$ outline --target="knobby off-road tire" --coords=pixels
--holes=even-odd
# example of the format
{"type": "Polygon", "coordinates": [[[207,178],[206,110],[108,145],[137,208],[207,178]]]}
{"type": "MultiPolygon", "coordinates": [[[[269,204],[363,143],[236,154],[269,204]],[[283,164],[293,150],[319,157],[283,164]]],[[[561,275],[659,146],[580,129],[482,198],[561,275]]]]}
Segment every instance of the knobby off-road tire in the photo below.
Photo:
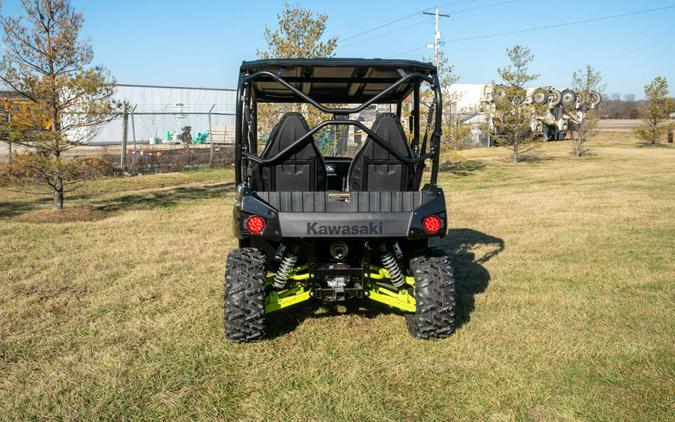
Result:
{"type": "Polygon", "coordinates": [[[225,334],[228,340],[235,342],[245,342],[258,340],[263,338],[265,334],[265,310],[264,306],[265,294],[264,286],[265,274],[265,256],[261,251],[255,248],[240,248],[232,251],[227,258],[224,289],[224,312],[225,334]]]}
{"type": "Polygon", "coordinates": [[[415,313],[406,315],[408,330],[413,337],[424,339],[438,339],[447,337],[453,333],[456,327],[456,289],[450,260],[444,253],[436,249],[428,249],[424,255],[413,258],[410,263],[415,280],[414,294],[417,308],[415,313]]]}

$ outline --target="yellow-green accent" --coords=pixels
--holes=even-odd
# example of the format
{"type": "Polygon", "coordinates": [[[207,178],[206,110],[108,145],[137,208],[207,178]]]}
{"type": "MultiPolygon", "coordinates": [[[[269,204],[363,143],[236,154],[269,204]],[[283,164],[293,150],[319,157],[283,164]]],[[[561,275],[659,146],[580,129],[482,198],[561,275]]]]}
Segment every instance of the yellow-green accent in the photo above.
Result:
{"type": "MultiPolygon", "coordinates": [[[[383,268],[371,265],[371,269],[370,278],[376,280],[389,279],[391,278],[387,270],[383,268]]],[[[405,283],[413,287],[415,286],[415,282],[414,277],[410,276],[404,276],[405,283]]]]}
{"type": "Polygon", "coordinates": [[[310,299],[310,291],[308,283],[298,283],[295,287],[277,292],[277,291],[270,292],[265,299],[265,310],[267,314],[299,303],[310,299]]]}
{"type": "Polygon", "coordinates": [[[415,298],[409,294],[407,290],[401,290],[397,292],[394,292],[383,287],[381,287],[374,283],[368,283],[368,298],[402,310],[408,312],[416,312],[416,305],[415,298]]]}
{"type": "MultiPolygon", "coordinates": [[[[405,289],[395,292],[372,282],[368,284],[368,297],[372,300],[380,302],[407,312],[416,312],[416,304],[414,296],[409,293],[405,289]]],[[[391,278],[389,273],[385,268],[374,266],[370,266],[371,271],[368,277],[372,280],[382,280],[391,278]]],[[[415,279],[411,276],[404,276],[405,283],[412,287],[415,287],[415,279]]]]}
{"type": "Polygon", "coordinates": [[[292,273],[289,277],[289,279],[293,280],[298,281],[306,280],[310,278],[310,276],[308,272],[302,274],[298,274],[298,272],[307,270],[309,265],[305,264],[295,268],[292,273]]]}
{"type": "MultiPolygon", "coordinates": [[[[309,273],[307,272],[300,274],[298,272],[307,270],[309,265],[305,264],[293,269],[291,273],[288,277],[288,280],[301,281],[308,280],[310,277],[309,273]]],[[[272,285],[274,280],[274,276],[270,276],[265,278],[265,285],[272,285]]]]}
{"type": "MultiPolygon", "coordinates": [[[[308,265],[302,265],[293,270],[287,279],[299,282],[292,288],[280,291],[273,291],[269,293],[265,299],[265,312],[269,313],[292,306],[310,299],[311,295],[309,284],[302,281],[307,280],[311,277],[308,272],[302,272],[308,269],[308,265]]],[[[404,289],[396,292],[380,286],[373,282],[369,282],[367,293],[369,299],[376,301],[407,312],[416,312],[416,304],[414,296],[404,289]]],[[[387,269],[375,266],[371,266],[371,271],[368,277],[372,280],[378,280],[391,279],[387,269]]],[[[408,276],[404,276],[405,281],[409,286],[414,287],[415,283],[414,277],[408,276]]],[[[273,280],[273,276],[266,279],[266,284],[271,284],[273,280]]]]}
{"type": "MultiPolygon", "coordinates": [[[[308,269],[308,265],[305,264],[294,268],[287,280],[300,281],[293,288],[280,291],[273,291],[269,293],[265,299],[265,311],[268,313],[292,306],[299,303],[310,299],[310,289],[308,283],[302,283],[301,281],[307,280],[311,277],[308,272],[297,274],[308,269]]],[[[274,276],[266,278],[265,284],[273,284],[274,276]]]]}

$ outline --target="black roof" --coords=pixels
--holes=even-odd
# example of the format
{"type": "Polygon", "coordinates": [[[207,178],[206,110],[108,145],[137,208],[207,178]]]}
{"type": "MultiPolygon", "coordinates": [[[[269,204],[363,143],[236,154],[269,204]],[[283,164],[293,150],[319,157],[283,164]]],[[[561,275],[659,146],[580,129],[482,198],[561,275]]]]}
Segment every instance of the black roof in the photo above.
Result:
{"type": "MultiPolygon", "coordinates": [[[[280,77],[316,101],[323,103],[363,103],[381,92],[406,74],[417,73],[430,76],[437,72],[434,64],[408,60],[368,59],[323,58],[310,59],[299,58],[297,59],[273,59],[242,62],[241,72],[249,75],[262,71],[270,72],[280,77]]],[[[253,81],[254,94],[257,101],[266,102],[303,102],[293,92],[271,77],[262,75],[253,81]]],[[[379,100],[378,103],[397,103],[409,95],[420,79],[411,79],[379,100]]]]}

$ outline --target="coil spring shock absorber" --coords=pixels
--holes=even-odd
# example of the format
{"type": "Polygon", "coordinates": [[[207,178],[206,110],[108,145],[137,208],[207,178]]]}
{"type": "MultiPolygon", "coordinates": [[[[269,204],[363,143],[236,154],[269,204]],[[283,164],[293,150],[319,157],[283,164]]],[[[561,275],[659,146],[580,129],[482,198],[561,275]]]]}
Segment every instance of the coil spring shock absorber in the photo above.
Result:
{"type": "Polygon", "coordinates": [[[386,246],[382,245],[381,248],[382,253],[381,258],[383,265],[388,272],[392,283],[396,288],[401,288],[405,283],[403,275],[394,256],[390,251],[386,249],[386,246]]]}
{"type": "Polygon", "coordinates": [[[277,289],[282,289],[285,287],[290,274],[295,267],[297,260],[297,255],[289,251],[284,255],[274,279],[273,283],[273,287],[277,289]]]}

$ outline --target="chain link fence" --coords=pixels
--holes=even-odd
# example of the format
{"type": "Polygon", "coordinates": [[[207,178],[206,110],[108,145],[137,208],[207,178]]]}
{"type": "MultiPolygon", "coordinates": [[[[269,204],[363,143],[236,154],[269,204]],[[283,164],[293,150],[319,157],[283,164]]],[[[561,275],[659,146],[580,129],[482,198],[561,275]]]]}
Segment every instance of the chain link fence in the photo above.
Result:
{"type": "MultiPolygon", "coordinates": [[[[67,151],[67,156],[76,157],[97,157],[106,158],[123,172],[135,174],[179,171],[184,169],[204,167],[224,167],[232,165],[234,156],[234,132],[235,122],[233,113],[212,110],[207,112],[165,112],[139,111],[129,106],[126,111],[117,115],[97,129],[93,137],[86,142],[67,151]]],[[[0,163],[9,163],[12,159],[12,155],[26,150],[3,140],[0,144],[0,163]]]]}
{"type": "Polygon", "coordinates": [[[234,130],[235,122],[233,113],[217,110],[215,106],[210,107],[209,111],[154,111],[142,110],[137,107],[130,106],[101,128],[99,132],[84,146],[76,148],[73,152],[81,154],[91,151],[102,151],[105,156],[117,162],[123,171],[131,173],[147,173],[177,171],[188,168],[209,167],[224,167],[232,164],[234,156],[234,130]]]}

